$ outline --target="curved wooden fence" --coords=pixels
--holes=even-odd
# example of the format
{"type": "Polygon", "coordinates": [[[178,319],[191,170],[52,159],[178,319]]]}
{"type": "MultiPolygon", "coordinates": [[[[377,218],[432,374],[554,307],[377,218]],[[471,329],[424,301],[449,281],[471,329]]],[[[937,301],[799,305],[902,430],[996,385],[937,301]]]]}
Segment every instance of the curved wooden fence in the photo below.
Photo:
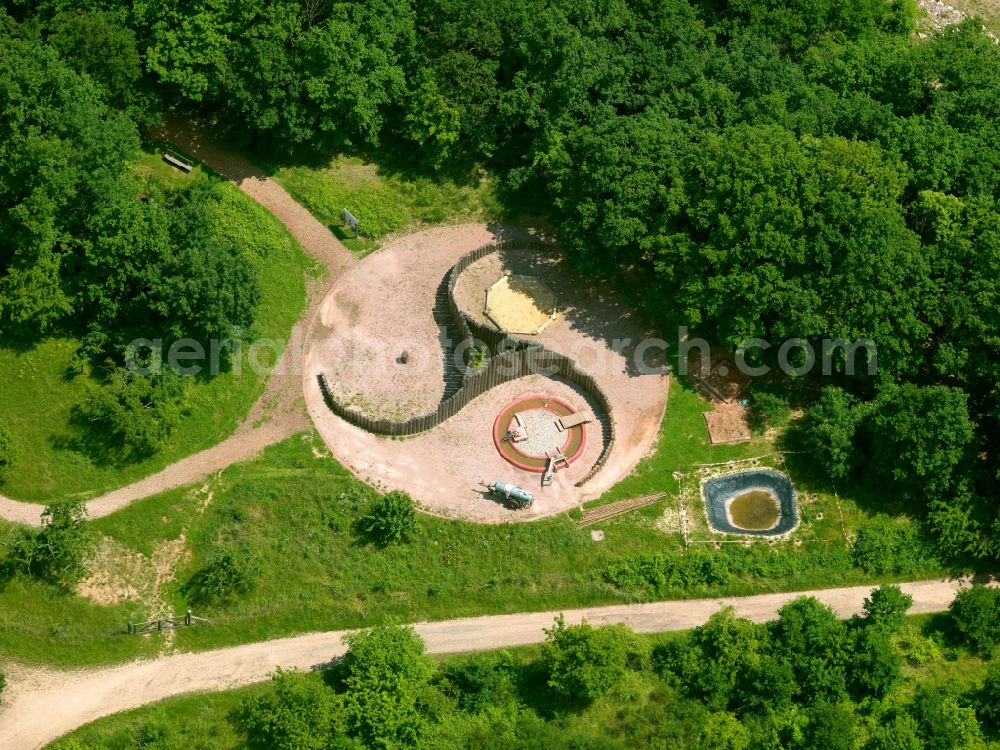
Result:
{"type": "MultiPolygon", "coordinates": [[[[333,413],[352,424],[375,434],[394,436],[410,436],[429,430],[455,415],[474,399],[500,384],[533,374],[562,378],[580,387],[603,411],[604,442],[600,456],[587,474],[575,484],[579,487],[593,477],[603,467],[615,441],[615,429],[611,404],[592,376],[584,371],[569,357],[549,350],[538,344],[513,337],[474,321],[460,310],[455,300],[454,289],[460,274],[473,263],[493,253],[509,250],[525,250],[545,247],[537,242],[506,241],[481,247],[466,254],[450,269],[447,280],[447,298],[452,324],[459,336],[461,351],[468,357],[476,346],[485,346],[491,354],[487,364],[479,370],[467,370],[462,386],[452,396],[443,400],[433,412],[405,420],[373,419],[352,409],[335,398],[323,372],[317,376],[324,401],[333,413]]],[[[455,356],[452,350],[443,356],[455,356]]]]}

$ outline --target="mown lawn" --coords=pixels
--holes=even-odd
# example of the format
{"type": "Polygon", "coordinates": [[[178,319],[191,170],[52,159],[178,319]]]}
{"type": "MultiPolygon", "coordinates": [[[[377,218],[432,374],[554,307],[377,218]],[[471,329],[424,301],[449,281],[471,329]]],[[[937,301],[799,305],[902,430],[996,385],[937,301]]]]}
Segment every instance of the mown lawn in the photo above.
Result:
{"type": "Polygon", "coordinates": [[[277,169],[274,176],[292,196],[322,222],[330,227],[349,249],[363,256],[374,251],[386,235],[413,232],[433,225],[492,220],[501,214],[490,179],[483,174],[476,185],[460,185],[454,182],[423,177],[411,178],[384,172],[375,165],[355,157],[337,156],[325,167],[294,166],[277,169]],[[355,237],[353,230],[343,228],[342,211],[346,208],[360,220],[360,237],[355,237]]]}
{"type": "MultiPolygon", "coordinates": [[[[72,409],[96,381],[89,372],[73,376],[69,367],[78,342],[68,337],[44,339],[26,350],[0,347],[0,420],[14,435],[25,458],[13,469],[0,476],[0,493],[19,499],[44,502],[70,497],[90,497],[142,478],[183,457],[218,443],[232,432],[263,390],[264,379],[248,367],[210,379],[198,379],[189,392],[189,413],[161,451],[142,462],[113,466],[100,464],[72,448],[73,428],[70,421],[72,409]]],[[[220,180],[217,187],[222,196],[217,219],[218,233],[245,248],[248,261],[258,266],[263,297],[257,319],[257,334],[283,343],[304,306],[306,274],[317,272],[296,241],[276,219],[233,186],[220,180]]],[[[193,178],[167,168],[155,154],[145,154],[136,171],[160,182],[178,182],[193,178]]]]}

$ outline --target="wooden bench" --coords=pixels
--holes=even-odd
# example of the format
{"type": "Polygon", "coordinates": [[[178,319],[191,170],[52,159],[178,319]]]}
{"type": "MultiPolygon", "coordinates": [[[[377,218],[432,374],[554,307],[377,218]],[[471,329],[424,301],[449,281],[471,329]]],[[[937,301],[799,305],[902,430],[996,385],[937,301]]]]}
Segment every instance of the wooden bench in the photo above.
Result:
{"type": "Polygon", "coordinates": [[[588,412],[576,412],[569,415],[561,417],[555,421],[560,431],[565,431],[574,427],[582,425],[591,422],[593,418],[588,412]]]}
{"type": "Polygon", "coordinates": [[[192,172],[194,166],[184,161],[180,158],[166,151],[162,156],[162,160],[186,173],[192,172]]]}

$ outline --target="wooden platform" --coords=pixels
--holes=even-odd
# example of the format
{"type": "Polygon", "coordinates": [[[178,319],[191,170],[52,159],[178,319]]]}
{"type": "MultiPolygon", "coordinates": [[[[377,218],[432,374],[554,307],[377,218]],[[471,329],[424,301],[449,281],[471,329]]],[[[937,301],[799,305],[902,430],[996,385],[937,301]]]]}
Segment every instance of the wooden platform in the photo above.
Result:
{"type": "Polygon", "coordinates": [[[654,503],[666,496],[667,492],[659,492],[648,495],[632,498],[589,509],[585,509],[578,525],[581,528],[592,525],[604,520],[621,515],[631,511],[654,503]]]}

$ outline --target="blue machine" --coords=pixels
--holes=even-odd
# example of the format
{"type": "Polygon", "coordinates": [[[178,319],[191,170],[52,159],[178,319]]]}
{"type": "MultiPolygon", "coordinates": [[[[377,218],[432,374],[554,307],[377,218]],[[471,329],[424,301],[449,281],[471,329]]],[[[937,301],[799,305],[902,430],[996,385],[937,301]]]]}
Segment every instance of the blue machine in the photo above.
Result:
{"type": "Polygon", "coordinates": [[[529,508],[533,502],[533,494],[529,491],[508,483],[498,481],[487,486],[490,491],[508,500],[518,508],[523,509],[529,508]]]}

